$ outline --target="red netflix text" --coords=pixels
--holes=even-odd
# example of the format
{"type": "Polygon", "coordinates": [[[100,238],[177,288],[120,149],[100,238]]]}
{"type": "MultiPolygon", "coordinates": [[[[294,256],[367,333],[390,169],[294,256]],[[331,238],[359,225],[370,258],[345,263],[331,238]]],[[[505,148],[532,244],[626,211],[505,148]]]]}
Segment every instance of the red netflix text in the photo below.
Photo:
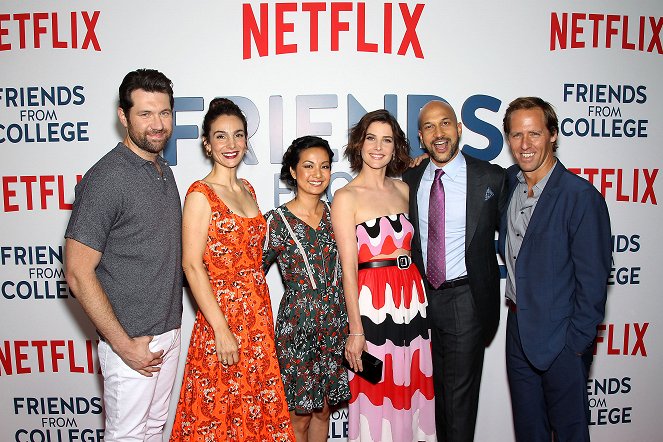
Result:
{"type": "Polygon", "coordinates": [[[632,202],[636,203],[657,205],[657,201],[654,187],[654,183],[658,173],[659,169],[632,169],[634,170],[607,168],[605,169],[593,168],[568,168],[571,172],[581,176],[586,179],[596,187],[606,199],[611,198],[619,202],[632,202]]]}
{"type": "Polygon", "coordinates": [[[561,13],[552,12],[551,16],[550,35],[550,50],[573,48],[610,48],[615,47],[627,50],[633,50],[663,54],[663,46],[661,42],[661,31],[663,27],[663,17],[644,16],[632,17],[626,15],[587,13],[574,12],[570,13],[561,13]]]}
{"type": "Polygon", "coordinates": [[[71,340],[17,340],[0,342],[0,376],[37,373],[87,373],[91,374],[100,373],[98,361],[93,349],[97,341],[87,340],[83,342],[71,340]]]}
{"type": "Polygon", "coordinates": [[[638,356],[647,357],[647,352],[644,339],[650,323],[645,321],[644,323],[608,324],[599,324],[594,349],[594,355],[599,353],[609,355],[638,356]]]}
{"type": "Polygon", "coordinates": [[[74,177],[66,177],[62,175],[24,175],[22,176],[2,176],[2,182],[3,208],[4,212],[14,212],[22,210],[32,211],[37,207],[43,210],[53,209],[66,210],[72,210],[73,204],[66,202],[65,190],[72,196],[75,185],[82,179],[82,174],[74,177]]]}
{"type": "Polygon", "coordinates": [[[283,54],[296,53],[300,50],[299,44],[286,42],[290,34],[309,38],[308,51],[317,53],[321,44],[320,20],[329,21],[330,36],[329,41],[324,42],[325,47],[335,52],[341,49],[341,32],[349,32],[356,38],[356,46],[345,49],[354,51],[392,54],[394,47],[394,24],[401,25],[405,28],[396,53],[404,57],[411,47],[416,58],[424,58],[416,27],[424,9],[424,4],[417,4],[411,12],[407,3],[377,5],[370,3],[367,10],[367,2],[349,2],[334,1],[330,2],[284,2],[272,4],[262,3],[255,5],[246,3],[242,5],[243,25],[243,59],[249,59],[253,56],[252,49],[254,45],[260,57],[283,54]],[[373,21],[383,18],[379,36],[367,36],[367,16],[373,21]],[[308,27],[301,25],[302,22],[308,23],[308,27]]]}
{"type": "Polygon", "coordinates": [[[95,29],[99,19],[100,11],[73,11],[68,13],[64,12],[32,12],[8,14],[0,14],[0,51],[8,51],[14,49],[26,49],[47,47],[54,48],[65,48],[101,51],[101,47],[95,29]],[[82,30],[79,26],[84,27],[84,35],[82,30]]]}

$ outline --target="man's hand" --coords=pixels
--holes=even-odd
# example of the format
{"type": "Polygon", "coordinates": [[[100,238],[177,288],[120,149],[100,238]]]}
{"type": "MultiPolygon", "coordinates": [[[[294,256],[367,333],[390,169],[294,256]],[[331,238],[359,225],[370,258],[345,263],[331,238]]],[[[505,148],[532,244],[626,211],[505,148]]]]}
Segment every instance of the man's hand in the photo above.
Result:
{"type": "Polygon", "coordinates": [[[128,344],[114,350],[128,366],[142,375],[148,377],[152,377],[154,372],[159,372],[163,357],[164,349],[157,352],[152,352],[149,348],[149,344],[152,340],[153,336],[142,336],[133,338],[128,341],[128,344]]]}

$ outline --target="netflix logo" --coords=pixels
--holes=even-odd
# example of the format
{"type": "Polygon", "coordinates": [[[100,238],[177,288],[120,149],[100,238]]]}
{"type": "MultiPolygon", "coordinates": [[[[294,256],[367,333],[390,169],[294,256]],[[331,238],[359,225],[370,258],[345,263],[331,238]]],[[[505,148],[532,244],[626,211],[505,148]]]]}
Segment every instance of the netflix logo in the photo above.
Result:
{"type": "Polygon", "coordinates": [[[424,10],[424,4],[417,4],[411,8],[408,4],[334,1],[330,2],[296,2],[262,3],[254,5],[248,3],[242,4],[243,38],[243,59],[251,59],[254,55],[254,46],[259,57],[296,53],[302,50],[316,52],[321,49],[336,52],[341,50],[390,54],[395,53],[404,56],[411,52],[416,58],[424,59],[424,55],[417,32],[417,26],[424,10]],[[351,35],[355,45],[343,47],[341,34],[351,35]],[[370,25],[377,24],[378,32],[369,33],[366,26],[370,19],[370,25]],[[297,44],[292,41],[308,41],[308,45],[297,44]]]}
{"type": "Polygon", "coordinates": [[[663,54],[663,46],[661,42],[661,31],[663,27],[663,17],[644,16],[632,17],[625,15],[571,12],[560,13],[554,12],[551,14],[550,35],[550,50],[591,47],[592,48],[620,48],[624,50],[634,50],[653,53],[663,54]]]}
{"type": "Polygon", "coordinates": [[[0,376],[6,376],[37,373],[80,373],[95,374],[100,373],[98,358],[96,354],[96,342],[88,339],[84,341],[64,340],[26,340],[4,341],[0,342],[0,376]]]}
{"type": "Polygon", "coordinates": [[[51,209],[64,210],[71,210],[73,206],[69,199],[73,200],[73,191],[76,184],[82,179],[82,175],[69,176],[57,175],[27,175],[23,176],[2,176],[3,212],[30,211],[37,209],[45,210],[51,209]]]}
{"type": "Polygon", "coordinates": [[[594,355],[600,354],[605,355],[637,356],[648,357],[645,341],[645,336],[650,325],[649,321],[643,323],[609,324],[599,324],[597,328],[597,336],[595,340],[594,351],[594,355]]]}
{"type": "Polygon", "coordinates": [[[604,198],[620,202],[622,202],[657,205],[656,195],[654,186],[659,170],[655,169],[587,168],[569,168],[569,171],[586,179],[600,191],[604,198]]]}
{"type": "Polygon", "coordinates": [[[100,15],[100,11],[73,11],[71,12],[31,12],[8,14],[0,14],[0,51],[7,51],[15,49],[37,49],[41,48],[66,49],[76,49],[102,51],[96,32],[96,28],[100,15]]]}

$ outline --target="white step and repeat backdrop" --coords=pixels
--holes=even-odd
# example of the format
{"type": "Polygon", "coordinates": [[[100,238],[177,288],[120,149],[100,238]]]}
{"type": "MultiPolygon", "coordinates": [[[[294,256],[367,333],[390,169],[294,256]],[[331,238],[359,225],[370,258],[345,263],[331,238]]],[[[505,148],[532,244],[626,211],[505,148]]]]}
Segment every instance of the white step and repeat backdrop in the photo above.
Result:
{"type": "MultiPolygon", "coordinates": [[[[510,2],[425,0],[397,2],[369,1],[275,2],[195,1],[21,1],[0,2],[0,175],[1,179],[0,280],[0,441],[99,441],[103,439],[101,388],[95,333],[68,287],[63,274],[63,233],[70,214],[74,185],[83,173],[123,136],[116,117],[117,87],[126,72],[141,67],[158,68],[173,80],[175,88],[175,130],[164,156],[172,163],[181,194],[210,168],[200,146],[200,124],[209,101],[216,96],[232,96],[248,115],[251,149],[239,171],[254,184],[263,212],[292,197],[277,178],[283,148],[295,137],[312,133],[327,138],[341,157],[349,127],[366,111],[384,107],[395,113],[418,153],[416,119],[419,106],[434,96],[451,102],[464,124],[462,143],[464,152],[507,166],[513,163],[500,130],[506,104],[519,95],[539,95],[555,105],[562,121],[559,156],[565,165],[594,184],[604,194],[611,212],[613,235],[613,264],[605,323],[600,326],[594,367],[587,388],[590,395],[592,437],[601,441],[660,441],[660,399],[663,389],[658,373],[663,361],[661,278],[661,180],[663,124],[663,5],[660,0],[557,2],[518,0],[510,2]]],[[[476,436],[477,441],[506,441],[514,439],[504,362],[504,310],[499,334],[487,350],[476,436]]],[[[335,412],[329,440],[342,441],[347,435],[346,411],[335,412]]],[[[350,179],[347,163],[340,161],[333,166],[332,193],[350,179]]],[[[186,291],[182,336],[188,339],[194,313],[186,291]]],[[[268,275],[275,309],[282,290],[275,268],[268,275]]]]}

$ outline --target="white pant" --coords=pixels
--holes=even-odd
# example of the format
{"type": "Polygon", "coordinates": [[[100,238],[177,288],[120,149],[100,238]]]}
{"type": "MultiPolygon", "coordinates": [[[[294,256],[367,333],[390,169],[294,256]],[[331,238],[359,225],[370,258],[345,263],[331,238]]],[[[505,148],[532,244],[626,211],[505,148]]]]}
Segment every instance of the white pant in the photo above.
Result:
{"type": "Polygon", "coordinates": [[[163,430],[167,417],[169,404],[177,369],[180,350],[180,328],[153,337],[149,345],[150,350],[154,352],[164,349],[163,360],[160,371],[154,372],[152,377],[143,376],[125,364],[106,342],[100,341],[98,347],[98,353],[104,381],[104,390],[103,395],[106,418],[104,440],[107,442],[124,441],[151,442],[162,441],[163,430]]]}

